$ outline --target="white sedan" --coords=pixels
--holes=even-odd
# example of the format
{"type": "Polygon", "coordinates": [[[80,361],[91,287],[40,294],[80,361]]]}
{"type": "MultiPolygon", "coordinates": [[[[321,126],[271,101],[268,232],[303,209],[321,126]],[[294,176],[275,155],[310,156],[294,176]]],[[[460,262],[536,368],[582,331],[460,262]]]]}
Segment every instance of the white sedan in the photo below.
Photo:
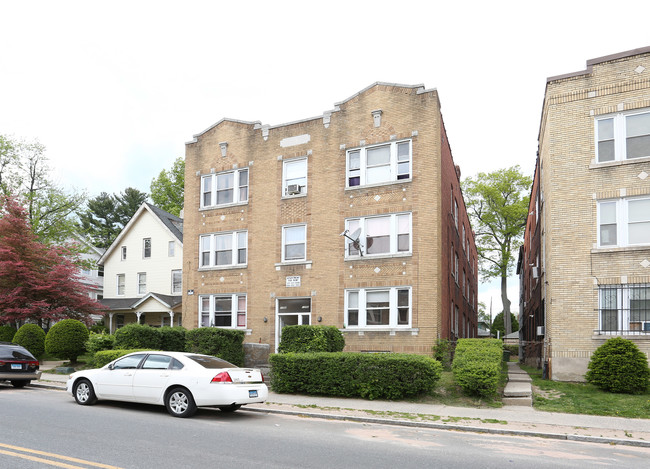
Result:
{"type": "Polygon", "coordinates": [[[137,352],[126,355],[101,368],[78,371],[70,375],[66,387],[79,405],[92,405],[99,399],[113,400],[165,405],[171,415],[177,417],[188,417],[194,414],[198,406],[212,406],[226,412],[232,412],[247,404],[264,402],[268,396],[268,388],[259,369],[241,368],[217,357],[190,353],[149,351],[151,352],[137,352]]]}

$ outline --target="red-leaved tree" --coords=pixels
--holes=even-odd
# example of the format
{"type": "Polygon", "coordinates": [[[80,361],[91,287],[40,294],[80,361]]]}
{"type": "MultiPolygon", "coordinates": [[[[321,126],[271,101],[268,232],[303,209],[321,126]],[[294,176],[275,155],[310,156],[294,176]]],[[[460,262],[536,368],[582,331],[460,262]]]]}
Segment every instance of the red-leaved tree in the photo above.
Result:
{"type": "Polygon", "coordinates": [[[87,288],[80,280],[78,266],[74,264],[72,254],[64,247],[47,245],[38,241],[29,224],[26,212],[16,201],[9,197],[4,197],[0,199],[1,206],[0,217],[0,323],[14,323],[21,324],[29,321],[42,325],[54,321],[67,318],[77,319],[89,324],[91,320],[90,314],[102,314],[102,305],[89,297],[87,288]]]}

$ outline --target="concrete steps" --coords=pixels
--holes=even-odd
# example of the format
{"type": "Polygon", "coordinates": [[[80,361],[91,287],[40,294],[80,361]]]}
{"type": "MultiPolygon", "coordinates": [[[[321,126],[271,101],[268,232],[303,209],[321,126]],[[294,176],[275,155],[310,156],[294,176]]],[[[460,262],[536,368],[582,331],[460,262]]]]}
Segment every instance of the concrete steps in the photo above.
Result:
{"type": "Polygon", "coordinates": [[[508,382],[504,389],[502,401],[504,405],[521,406],[532,406],[532,380],[528,374],[520,368],[518,363],[514,362],[508,362],[508,382]]]}

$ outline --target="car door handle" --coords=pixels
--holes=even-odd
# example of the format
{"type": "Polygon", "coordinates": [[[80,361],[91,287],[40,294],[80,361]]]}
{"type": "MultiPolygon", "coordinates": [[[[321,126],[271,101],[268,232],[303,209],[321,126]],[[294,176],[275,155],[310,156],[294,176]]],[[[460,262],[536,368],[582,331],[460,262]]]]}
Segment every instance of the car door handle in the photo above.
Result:
{"type": "Polygon", "coordinates": [[[160,377],[169,377],[169,373],[163,373],[165,374],[161,374],[160,377]]]}

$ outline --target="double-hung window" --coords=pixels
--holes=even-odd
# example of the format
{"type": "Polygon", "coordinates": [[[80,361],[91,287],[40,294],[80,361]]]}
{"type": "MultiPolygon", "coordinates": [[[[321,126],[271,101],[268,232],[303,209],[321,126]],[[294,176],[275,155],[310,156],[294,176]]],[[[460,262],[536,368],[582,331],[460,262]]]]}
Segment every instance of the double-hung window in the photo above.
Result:
{"type": "Polygon", "coordinates": [[[357,289],[346,290],[345,307],[345,321],[348,327],[368,328],[379,327],[409,327],[411,323],[411,287],[388,287],[387,288],[357,289]]]}
{"type": "Polygon", "coordinates": [[[145,294],[147,289],[146,282],[146,273],[138,273],[137,276],[138,285],[137,286],[138,295],[143,295],[145,294]]]}
{"type": "Polygon", "coordinates": [[[116,280],[117,288],[117,295],[121,296],[125,295],[125,274],[117,274],[116,280]]]}
{"type": "Polygon", "coordinates": [[[144,238],[143,241],[143,258],[151,258],[151,238],[144,238]]]}
{"type": "Polygon", "coordinates": [[[247,231],[234,231],[232,232],[222,232],[205,235],[200,236],[200,267],[232,267],[243,266],[247,264],[247,231]]]}
{"type": "Polygon", "coordinates": [[[633,334],[650,334],[650,284],[626,284],[622,285],[599,285],[599,331],[604,332],[623,332],[633,334]]]}
{"type": "Polygon", "coordinates": [[[650,157],[650,111],[646,109],[639,111],[634,111],[605,116],[595,120],[596,147],[596,161],[600,163],[605,162],[626,160],[645,157],[650,157]]]}
{"type": "Polygon", "coordinates": [[[121,246],[121,260],[124,261],[127,259],[127,247],[125,246],[121,246]]]}
{"type": "Polygon", "coordinates": [[[248,202],[248,168],[235,170],[201,176],[201,208],[215,207],[232,204],[243,203],[248,202]]]}
{"type": "Polygon", "coordinates": [[[598,204],[598,246],[603,247],[621,247],[650,244],[650,198],[645,196],[640,198],[625,198],[601,201],[598,204]]]}
{"type": "Polygon", "coordinates": [[[201,327],[217,327],[246,328],[247,304],[247,298],[245,294],[215,294],[213,295],[203,295],[199,296],[199,311],[201,327]]]}
{"type": "Polygon", "coordinates": [[[297,158],[295,159],[285,160],[283,163],[283,196],[293,196],[307,193],[307,158],[297,158]]]}
{"type": "Polygon", "coordinates": [[[412,234],[411,213],[400,213],[378,216],[346,219],[346,228],[350,234],[361,228],[359,236],[362,247],[355,243],[350,239],[346,237],[346,257],[369,256],[381,256],[401,254],[407,254],[411,252],[412,234]]]}
{"type": "Polygon", "coordinates": [[[182,270],[171,270],[171,293],[175,295],[182,293],[182,270]]]}
{"type": "Polygon", "coordinates": [[[354,149],[347,151],[347,187],[351,187],[385,183],[411,178],[411,171],[412,152],[410,139],[354,149]]]}
{"type": "Polygon", "coordinates": [[[306,225],[291,225],[289,226],[284,226],[282,233],[282,262],[293,261],[302,261],[306,260],[306,225]]]}

